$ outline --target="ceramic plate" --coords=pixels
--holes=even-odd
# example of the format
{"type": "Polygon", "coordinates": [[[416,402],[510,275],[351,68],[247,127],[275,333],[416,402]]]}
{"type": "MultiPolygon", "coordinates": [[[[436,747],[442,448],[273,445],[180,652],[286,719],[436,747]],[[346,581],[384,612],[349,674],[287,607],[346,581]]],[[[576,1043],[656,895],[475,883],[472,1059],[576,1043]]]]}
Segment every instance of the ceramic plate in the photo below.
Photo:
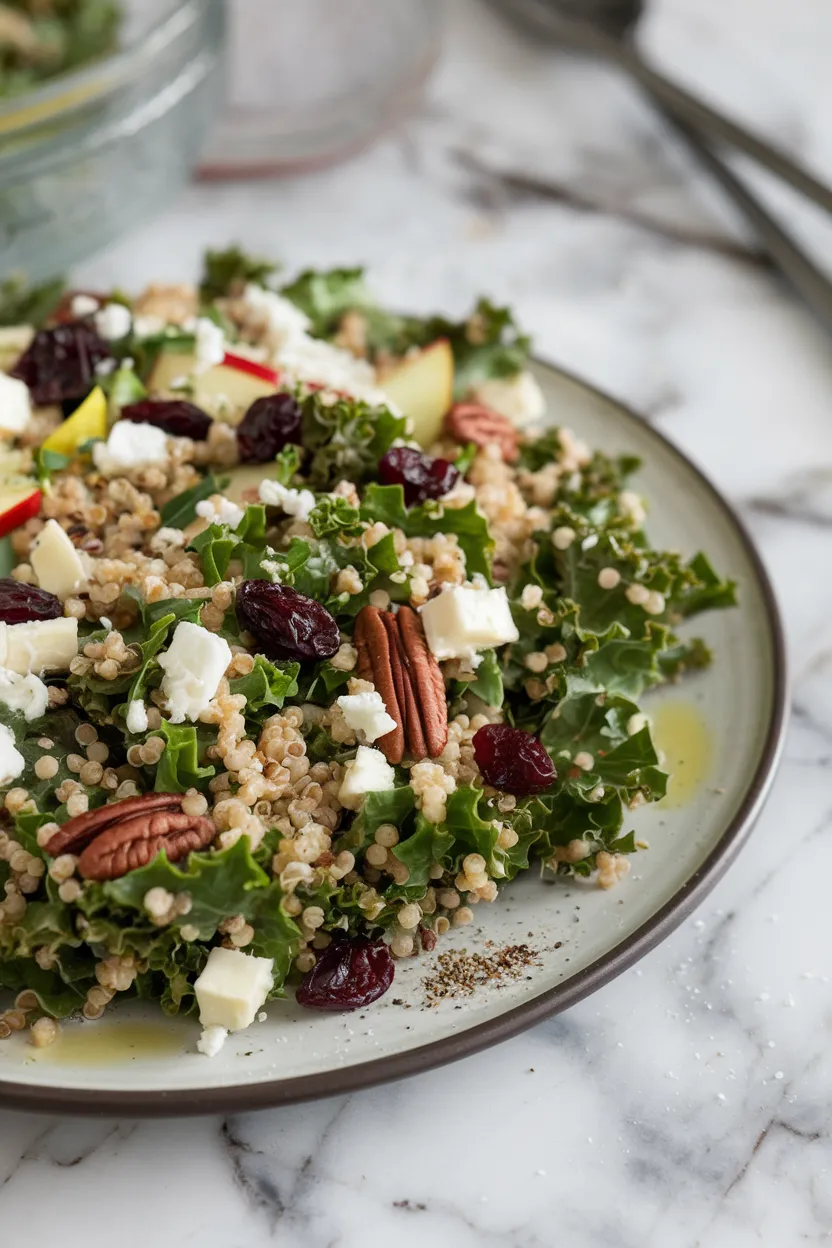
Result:
{"type": "Polygon", "coordinates": [[[631,875],[614,890],[532,878],[518,880],[492,905],[479,905],[475,925],[449,934],[434,953],[398,966],[394,988],[379,1002],[360,1014],[326,1015],[301,1010],[290,1000],[270,1004],[267,1020],[232,1038],[219,1056],[210,1060],[194,1051],[200,1027],[194,1020],[168,1020],[144,1006],[125,1005],[102,1023],[66,1025],[60,1043],[37,1052],[18,1035],[0,1045],[0,1105],[77,1113],[156,1115],[238,1111],[344,1092],[417,1072],[491,1045],[576,1002],[624,970],[670,933],[713,886],[750,832],[774,773],[785,719],[785,677],[781,630],[771,588],[751,543],[728,505],[694,467],[654,429],[608,397],[554,368],[536,366],[552,418],[608,452],[634,453],[644,461],[637,483],[650,502],[649,529],[657,544],[690,553],[705,548],[720,571],[738,581],[742,605],[694,621],[715,653],[714,666],[683,684],[652,696],[647,707],[675,778],[665,802],[636,812],[631,823],[651,847],[636,857],[631,875]],[[470,995],[428,1004],[424,982],[442,950],[465,947],[490,957],[518,943],[528,946],[530,962],[519,975],[482,985],[470,995]]]}

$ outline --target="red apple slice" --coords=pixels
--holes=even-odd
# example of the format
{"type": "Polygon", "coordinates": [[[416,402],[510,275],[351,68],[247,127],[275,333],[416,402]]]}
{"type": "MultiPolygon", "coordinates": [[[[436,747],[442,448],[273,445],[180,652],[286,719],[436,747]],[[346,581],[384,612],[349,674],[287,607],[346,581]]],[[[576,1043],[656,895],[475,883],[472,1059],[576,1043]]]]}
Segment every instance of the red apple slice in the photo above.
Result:
{"type": "Polygon", "coordinates": [[[383,390],[412,421],[412,436],[424,447],[430,446],[440,434],[444,417],[453,401],[454,360],[449,341],[440,338],[416,354],[407,356],[389,373],[379,383],[383,390]]]}
{"type": "Polygon", "coordinates": [[[195,372],[195,357],[183,352],[166,351],[159,356],[150,378],[149,388],[152,395],[170,393],[173,382],[182,377],[188,378],[193,384],[192,401],[210,413],[232,424],[238,424],[256,398],[274,393],[280,382],[280,374],[272,367],[233,353],[226,353],[222,362],[203,372],[195,372]]]}
{"type": "Polygon", "coordinates": [[[24,478],[0,480],[0,537],[4,536],[38,514],[42,499],[42,493],[33,480],[24,478]]]}

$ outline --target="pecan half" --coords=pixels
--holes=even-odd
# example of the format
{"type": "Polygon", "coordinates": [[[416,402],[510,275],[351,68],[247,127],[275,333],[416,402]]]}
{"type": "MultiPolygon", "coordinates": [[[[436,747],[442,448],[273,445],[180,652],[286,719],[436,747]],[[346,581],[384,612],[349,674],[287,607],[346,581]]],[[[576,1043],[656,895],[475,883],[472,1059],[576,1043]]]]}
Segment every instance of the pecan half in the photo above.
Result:
{"type": "Polygon", "coordinates": [[[78,870],[83,879],[102,881],[119,878],[130,871],[148,864],[163,848],[171,862],[179,861],[191,852],[205,847],[213,840],[216,830],[212,821],[206,817],[185,815],[182,810],[182,796],[178,794],[153,793],[110,804],[69,820],[47,843],[46,852],[53,857],[63,853],[80,853],[78,870]]]}
{"type": "Polygon", "coordinates": [[[505,462],[512,463],[518,459],[520,432],[510,419],[488,407],[478,403],[462,401],[454,404],[446,415],[445,424],[447,432],[459,442],[472,442],[481,447],[494,442],[499,445],[502,458],[505,462]]]}
{"type": "Polygon", "coordinates": [[[372,681],[383,700],[388,713],[396,722],[396,728],[378,740],[377,744],[390,763],[399,763],[406,752],[417,761],[429,757],[437,757],[445,747],[448,734],[447,710],[444,683],[438,664],[428,647],[418,613],[408,606],[401,606],[396,614],[369,606],[362,609],[357,615],[353,640],[358,653],[357,673],[360,678],[372,681]]]}

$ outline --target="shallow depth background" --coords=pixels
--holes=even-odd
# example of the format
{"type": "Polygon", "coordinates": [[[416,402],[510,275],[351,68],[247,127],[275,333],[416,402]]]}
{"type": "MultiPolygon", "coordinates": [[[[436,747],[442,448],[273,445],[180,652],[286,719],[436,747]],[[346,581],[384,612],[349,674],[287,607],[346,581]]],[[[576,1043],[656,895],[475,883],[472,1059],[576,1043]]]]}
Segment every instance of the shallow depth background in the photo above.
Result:
{"type": "MultiPolygon", "coordinates": [[[[832,1081],[829,947],[832,933],[827,884],[832,867],[832,581],[828,576],[832,503],[832,370],[828,341],[774,284],[718,199],[689,168],[638,98],[610,72],[526,46],[473,0],[448,0],[450,35],[443,64],[419,117],[351,164],[288,183],[194,187],[157,222],[84,268],[84,280],[137,286],[147,276],[192,276],[202,245],[236,239],[285,257],[289,265],[368,262],[381,295],[400,306],[460,308],[480,289],[514,302],[540,350],[627,399],[674,437],[742,508],[774,573],[789,631],[795,690],[795,718],[776,790],[748,849],[699,914],[634,970],[564,1016],[488,1053],[413,1081],[333,1101],[239,1119],[147,1124],[80,1123],[0,1113],[0,1225],[36,1240],[59,1229],[66,1243],[137,1248],[148,1240],[207,1248],[452,1245],[456,1248],[573,1248],[780,1248],[825,1242],[832,1231],[829,1128],[832,1081]],[[549,194],[516,192],[503,174],[519,170],[547,181],[549,194]],[[633,214],[659,220],[660,230],[633,226],[633,214]]],[[[829,59],[832,11],[810,0],[662,0],[652,6],[645,41],[670,68],[832,178],[829,59]]],[[[789,217],[828,250],[829,229],[788,205],[789,217]]]]}

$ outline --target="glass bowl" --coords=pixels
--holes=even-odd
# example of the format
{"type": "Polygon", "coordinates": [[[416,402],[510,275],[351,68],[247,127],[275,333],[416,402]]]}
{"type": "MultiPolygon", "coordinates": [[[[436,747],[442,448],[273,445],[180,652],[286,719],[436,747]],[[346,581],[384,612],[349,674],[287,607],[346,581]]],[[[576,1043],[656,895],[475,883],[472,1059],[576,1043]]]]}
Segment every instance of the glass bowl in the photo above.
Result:
{"type": "Polygon", "coordinates": [[[190,175],[199,158],[207,132],[222,104],[225,7],[223,0],[133,0],[128,5],[121,51],[0,105],[0,278],[18,271],[34,282],[56,275],[149,217],[190,175]]]}
{"type": "Polygon", "coordinates": [[[221,124],[213,134],[200,171],[205,178],[266,176],[290,173],[327,164],[352,154],[399,121],[415,105],[439,51],[443,0],[234,0],[229,10],[229,95],[221,124]]]}

